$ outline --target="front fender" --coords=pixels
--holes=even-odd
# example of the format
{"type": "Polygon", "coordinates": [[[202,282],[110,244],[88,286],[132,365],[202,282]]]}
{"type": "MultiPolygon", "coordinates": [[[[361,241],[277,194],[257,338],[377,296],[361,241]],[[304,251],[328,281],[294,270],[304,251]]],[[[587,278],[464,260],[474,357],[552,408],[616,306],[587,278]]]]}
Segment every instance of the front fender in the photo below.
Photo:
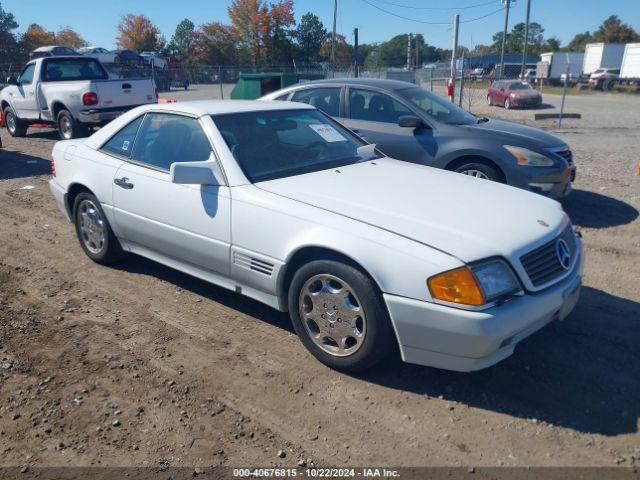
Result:
{"type": "MultiPolygon", "coordinates": [[[[312,206],[262,190],[252,185],[233,188],[232,236],[234,245],[269,256],[282,262],[286,265],[297,252],[306,247],[319,247],[334,251],[351,259],[363,267],[383,292],[424,300],[431,300],[425,280],[436,273],[462,266],[462,262],[449,254],[375,226],[370,225],[312,206]]],[[[282,294],[276,290],[282,279],[275,283],[273,294],[282,294]]]]}

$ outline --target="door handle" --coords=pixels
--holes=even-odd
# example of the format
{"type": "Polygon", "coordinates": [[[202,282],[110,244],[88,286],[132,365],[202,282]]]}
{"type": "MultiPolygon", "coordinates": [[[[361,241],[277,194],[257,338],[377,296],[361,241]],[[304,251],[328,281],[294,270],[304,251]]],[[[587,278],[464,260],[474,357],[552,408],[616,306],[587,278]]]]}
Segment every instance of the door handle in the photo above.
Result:
{"type": "Polygon", "coordinates": [[[126,189],[132,189],[134,188],[134,184],[129,182],[127,177],[123,177],[118,179],[119,178],[114,179],[114,183],[120,187],[126,189]]]}

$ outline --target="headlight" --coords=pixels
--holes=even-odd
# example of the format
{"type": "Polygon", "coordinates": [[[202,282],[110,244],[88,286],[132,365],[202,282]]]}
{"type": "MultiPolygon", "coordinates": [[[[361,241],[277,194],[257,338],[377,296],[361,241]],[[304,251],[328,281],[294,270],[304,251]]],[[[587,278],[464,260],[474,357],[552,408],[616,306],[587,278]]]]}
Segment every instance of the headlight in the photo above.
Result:
{"type": "Polygon", "coordinates": [[[442,273],[429,278],[427,282],[432,297],[437,300],[471,306],[482,306],[506,294],[519,291],[520,287],[511,270],[503,261],[495,260],[472,267],[463,267],[442,273]]]}
{"type": "Polygon", "coordinates": [[[554,163],[553,159],[541,154],[532,151],[525,148],[507,145],[503,147],[516,158],[519,165],[526,166],[553,166],[554,163]]]}
{"type": "Polygon", "coordinates": [[[503,261],[497,260],[496,260],[473,267],[472,270],[479,283],[487,303],[503,295],[513,293],[521,289],[511,270],[503,261]]]}

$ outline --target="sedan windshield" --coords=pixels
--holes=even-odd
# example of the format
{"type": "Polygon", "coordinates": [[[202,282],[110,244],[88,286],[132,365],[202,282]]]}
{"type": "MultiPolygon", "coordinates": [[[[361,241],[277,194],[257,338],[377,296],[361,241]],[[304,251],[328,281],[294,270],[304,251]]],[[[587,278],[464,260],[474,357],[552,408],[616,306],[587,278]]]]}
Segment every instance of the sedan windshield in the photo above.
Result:
{"type": "Polygon", "coordinates": [[[358,148],[367,145],[364,141],[318,111],[314,110],[275,110],[216,115],[212,118],[236,160],[249,180],[253,183],[328,169],[355,163],[365,159],[380,158],[377,153],[373,154],[358,152],[358,148]]]}
{"type": "Polygon", "coordinates": [[[397,93],[417,107],[422,111],[439,122],[454,125],[467,125],[476,124],[479,119],[463,109],[450,102],[419,87],[410,88],[398,90],[397,93]]]}
{"type": "Polygon", "coordinates": [[[526,82],[514,82],[509,84],[508,89],[511,90],[531,90],[532,88],[530,84],[526,82]]]}

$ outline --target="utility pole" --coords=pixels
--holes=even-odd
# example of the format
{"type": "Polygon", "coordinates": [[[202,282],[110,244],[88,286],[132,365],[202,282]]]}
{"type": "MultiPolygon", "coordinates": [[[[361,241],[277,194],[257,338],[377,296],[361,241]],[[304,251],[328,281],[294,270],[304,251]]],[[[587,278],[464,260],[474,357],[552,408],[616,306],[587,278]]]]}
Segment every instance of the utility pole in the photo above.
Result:
{"type": "Polygon", "coordinates": [[[333,28],[332,38],[331,51],[332,76],[335,77],[336,55],[336,43],[337,39],[336,32],[337,10],[337,0],[334,0],[334,5],[333,28]]]}
{"type": "Polygon", "coordinates": [[[530,14],[531,0],[527,0],[526,19],[525,26],[524,41],[522,61],[521,72],[521,80],[525,78],[526,61],[528,49],[528,37],[530,18],[530,14]]]}
{"type": "Polygon", "coordinates": [[[359,44],[358,39],[358,27],[354,28],[354,58],[355,56],[354,65],[354,76],[357,78],[359,75],[359,65],[358,48],[359,44]]]}
{"type": "Polygon", "coordinates": [[[502,79],[504,75],[504,57],[505,53],[506,41],[508,26],[508,22],[510,6],[512,0],[502,0],[502,2],[505,6],[505,21],[504,25],[502,43],[501,48],[500,71],[499,75],[499,79],[502,79]]]}
{"type": "Polygon", "coordinates": [[[419,56],[420,46],[419,40],[419,36],[417,35],[416,34],[415,41],[415,64],[414,64],[416,69],[420,69],[421,67],[419,56]]]}
{"type": "Polygon", "coordinates": [[[406,70],[411,70],[412,59],[411,50],[412,33],[408,33],[407,43],[406,70]]]}
{"type": "Polygon", "coordinates": [[[453,45],[451,63],[451,67],[450,78],[447,90],[447,93],[449,97],[451,102],[455,102],[455,90],[456,68],[457,70],[456,62],[456,58],[458,46],[459,17],[459,14],[455,14],[454,17],[453,40],[453,45]]]}

